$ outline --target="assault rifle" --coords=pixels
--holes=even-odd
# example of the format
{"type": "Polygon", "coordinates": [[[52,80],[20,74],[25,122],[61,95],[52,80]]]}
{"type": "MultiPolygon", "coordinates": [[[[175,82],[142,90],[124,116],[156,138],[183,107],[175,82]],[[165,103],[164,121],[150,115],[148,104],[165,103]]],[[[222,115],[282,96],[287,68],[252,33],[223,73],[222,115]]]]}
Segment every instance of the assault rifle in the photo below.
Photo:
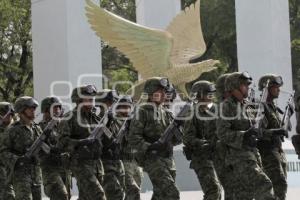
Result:
{"type": "Polygon", "coordinates": [[[91,134],[87,139],[93,140],[97,140],[99,144],[102,144],[102,139],[103,135],[105,135],[109,138],[111,138],[113,134],[111,132],[107,127],[108,123],[109,123],[112,111],[112,105],[105,113],[103,117],[98,124],[93,130],[91,134]]]}
{"type": "Polygon", "coordinates": [[[269,83],[270,81],[268,80],[264,87],[262,91],[261,97],[258,103],[258,106],[256,114],[253,125],[254,129],[255,127],[259,132],[258,138],[262,137],[262,132],[261,128],[264,117],[264,104],[266,103],[268,95],[268,91],[269,83]]]}
{"type": "Polygon", "coordinates": [[[176,116],[177,117],[174,117],[172,121],[164,132],[162,136],[160,137],[158,141],[159,143],[173,146],[173,144],[177,145],[181,143],[183,134],[180,128],[182,127],[183,122],[184,121],[179,119],[182,118],[186,116],[191,109],[194,103],[192,100],[188,100],[187,102],[176,116]],[[173,142],[174,136],[175,138],[175,142],[173,142]]]}
{"type": "Polygon", "coordinates": [[[291,103],[293,103],[295,91],[293,91],[290,95],[289,99],[288,99],[286,107],[284,113],[281,123],[281,125],[284,129],[285,131],[286,129],[286,133],[285,137],[288,138],[288,131],[291,131],[291,126],[290,117],[293,115],[294,111],[293,112],[294,108],[292,106],[293,104],[291,103]]]}
{"type": "Polygon", "coordinates": [[[44,129],[42,133],[34,142],[30,147],[25,154],[25,157],[29,158],[33,157],[37,157],[39,152],[42,150],[47,154],[51,153],[50,152],[50,148],[46,142],[46,141],[50,136],[52,132],[55,127],[59,122],[59,119],[57,118],[53,118],[47,125],[44,129]]]}

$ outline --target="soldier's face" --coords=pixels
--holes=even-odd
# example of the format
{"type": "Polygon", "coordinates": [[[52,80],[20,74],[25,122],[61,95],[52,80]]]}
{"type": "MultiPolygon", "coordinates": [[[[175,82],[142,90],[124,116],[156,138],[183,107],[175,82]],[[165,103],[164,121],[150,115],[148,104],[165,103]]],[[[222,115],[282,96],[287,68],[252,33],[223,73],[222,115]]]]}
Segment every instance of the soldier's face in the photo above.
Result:
{"type": "Polygon", "coordinates": [[[214,94],[207,94],[209,95],[204,95],[203,97],[198,99],[199,102],[206,103],[208,104],[213,102],[214,94]]]}
{"type": "Polygon", "coordinates": [[[152,103],[153,102],[159,104],[163,104],[161,103],[165,102],[166,98],[166,94],[164,89],[158,89],[157,91],[153,93],[150,99],[152,103]]]}
{"type": "Polygon", "coordinates": [[[122,105],[118,106],[116,111],[120,116],[124,117],[128,117],[130,112],[131,112],[131,106],[127,105],[122,105]]]}
{"type": "Polygon", "coordinates": [[[246,84],[241,84],[239,90],[240,88],[240,91],[244,98],[247,98],[248,96],[249,88],[249,84],[244,83],[246,84]]]}
{"type": "Polygon", "coordinates": [[[57,105],[55,106],[53,106],[52,109],[51,115],[53,115],[55,117],[59,117],[61,114],[61,106],[57,105]]]}
{"type": "Polygon", "coordinates": [[[269,93],[272,98],[278,98],[280,93],[280,86],[277,86],[275,85],[269,88],[269,93]]]}
{"type": "Polygon", "coordinates": [[[93,106],[93,98],[83,98],[81,104],[82,102],[82,108],[83,110],[88,112],[92,110],[93,106]]]}
{"type": "Polygon", "coordinates": [[[34,120],[35,118],[35,112],[36,108],[34,107],[29,107],[31,108],[26,108],[23,112],[26,118],[30,120],[34,120]]]}
{"type": "Polygon", "coordinates": [[[6,126],[10,124],[13,118],[14,117],[10,114],[8,115],[4,118],[3,119],[3,124],[6,126]]]}

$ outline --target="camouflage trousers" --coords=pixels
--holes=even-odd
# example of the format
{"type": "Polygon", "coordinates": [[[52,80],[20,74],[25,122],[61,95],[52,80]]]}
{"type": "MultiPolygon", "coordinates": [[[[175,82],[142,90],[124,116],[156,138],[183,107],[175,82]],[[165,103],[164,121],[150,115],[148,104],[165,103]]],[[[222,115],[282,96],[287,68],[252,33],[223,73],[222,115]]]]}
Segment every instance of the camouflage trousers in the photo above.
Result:
{"type": "Polygon", "coordinates": [[[197,175],[199,181],[204,194],[204,200],[221,200],[221,186],[214,167],[213,161],[209,160],[194,158],[191,162],[191,166],[194,170],[197,175]]]}
{"type": "Polygon", "coordinates": [[[4,166],[1,166],[0,169],[0,200],[14,200],[15,198],[15,196],[12,184],[7,184],[7,175],[6,170],[4,166]]]}
{"type": "Polygon", "coordinates": [[[252,199],[259,200],[275,200],[274,192],[272,186],[272,182],[264,172],[261,167],[256,161],[252,160],[238,160],[240,161],[232,166],[235,177],[234,185],[235,187],[235,199],[238,200],[254,200],[252,199]]]}
{"type": "Polygon", "coordinates": [[[142,180],[143,174],[142,170],[138,165],[135,160],[123,160],[124,167],[125,171],[125,200],[139,200],[141,199],[140,195],[140,191],[142,180]]]}
{"type": "Polygon", "coordinates": [[[234,199],[235,187],[232,183],[235,182],[233,171],[230,167],[225,166],[224,162],[223,165],[219,165],[219,167],[216,163],[215,167],[217,174],[218,177],[224,191],[224,200],[232,200],[234,199]]]}
{"type": "Polygon", "coordinates": [[[70,193],[70,187],[71,187],[70,183],[71,177],[70,178],[70,173],[67,173],[62,167],[54,166],[42,166],[42,174],[44,189],[45,193],[50,199],[51,200],[67,200],[71,198],[70,193]]]}
{"type": "Polygon", "coordinates": [[[42,200],[41,189],[41,170],[39,166],[34,166],[28,167],[23,166],[22,168],[15,169],[14,172],[12,180],[14,191],[15,189],[15,199],[18,200],[42,200]]]}
{"type": "Polygon", "coordinates": [[[227,167],[225,162],[227,150],[226,146],[222,143],[221,142],[217,142],[215,154],[213,158],[214,164],[215,169],[220,182],[224,191],[224,200],[233,200],[234,198],[234,192],[235,186],[232,184],[235,182],[234,178],[233,169],[230,167],[228,165],[227,167]]]}
{"type": "Polygon", "coordinates": [[[105,173],[103,182],[103,186],[106,196],[107,200],[123,200],[125,196],[125,172],[123,164],[121,160],[103,160],[104,173],[105,173]]]}
{"type": "Polygon", "coordinates": [[[286,158],[284,153],[278,149],[274,149],[273,151],[265,152],[261,152],[262,161],[264,169],[264,170],[267,175],[271,180],[273,185],[275,195],[278,199],[279,200],[284,200],[286,199],[287,187],[287,163],[286,158]]]}
{"type": "Polygon", "coordinates": [[[89,161],[82,161],[80,162],[76,161],[72,161],[71,164],[71,171],[77,182],[77,186],[79,191],[79,199],[82,200],[106,200],[106,198],[104,190],[102,186],[104,173],[102,164],[100,160],[95,161],[91,160],[89,161]]]}
{"type": "Polygon", "coordinates": [[[148,174],[153,186],[153,193],[152,200],[179,200],[180,198],[180,194],[175,182],[176,174],[175,163],[173,158],[163,158],[159,156],[152,157],[152,155],[150,158],[146,158],[144,162],[144,169],[148,174]]]}

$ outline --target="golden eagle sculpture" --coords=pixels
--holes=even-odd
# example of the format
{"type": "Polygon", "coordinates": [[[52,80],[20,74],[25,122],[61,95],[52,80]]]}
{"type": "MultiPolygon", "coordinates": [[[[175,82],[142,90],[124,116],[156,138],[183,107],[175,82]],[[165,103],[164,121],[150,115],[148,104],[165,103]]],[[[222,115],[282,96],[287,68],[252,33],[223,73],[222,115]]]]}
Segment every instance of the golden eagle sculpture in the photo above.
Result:
{"type": "MultiPolygon", "coordinates": [[[[154,76],[161,76],[168,77],[170,81],[182,92],[186,93],[185,84],[194,80],[199,77],[202,73],[215,69],[214,65],[219,61],[213,60],[208,60],[192,64],[188,62],[194,58],[202,55],[206,50],[206,46],[203,37],[200,19],[200,0],[194,4],[179,13],[171,22],[165,30],[154,29],[137,24],[120,17],[102,8],[94,3],[90,0],[86,0],[87,4],[86,9],[86,15],[91,26],[98,36],[111,46],[116,48],[128,57],[139,74],[144,80],[154,76]]],[[[140,89],[143,84],[143,80],[137,84],[140,89]]]]}

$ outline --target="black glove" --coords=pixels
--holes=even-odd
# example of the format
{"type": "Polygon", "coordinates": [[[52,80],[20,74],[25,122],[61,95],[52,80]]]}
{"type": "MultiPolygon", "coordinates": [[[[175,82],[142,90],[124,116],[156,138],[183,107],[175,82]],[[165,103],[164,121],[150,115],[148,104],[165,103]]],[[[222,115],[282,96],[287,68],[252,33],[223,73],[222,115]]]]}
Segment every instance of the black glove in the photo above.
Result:
{"type": "Polygon", "coordinates": [[[57,155],[61,153],[61,150],[57,147],[51,147],[50,150],[50,154],[54,154],[57,155]]]}
{"type": "Polygon", "coordinates": [[[161,143],[158,141],[157,141],[153,143],[148,147],[147,152],[156,152],[163,151],[165,148],[165,146],[161,143]]]}
{"type": "Polygon", "coordinates": [[[253,148],[257,146],[257,138],[259,131],[255,128],[251,127],[253,128],[251,128],[246,131],[245,132],[243,138],[243,144],[245,145],[253,148]]]}
{"type": "Polygon", "coordinates": [[[110,145],[107,147],[110,149],[114,152],[120,150],[121,146],[120,148],[120,144],[117,144],[115,140],[113,141],[112,141],[110,145]]]}
{"type": "Polygon", "coordinates": [[[92,160],[94,159],[94,155],[91,149],[92,148],[90,148],[86,145],[81,146],[79,147],[74,155],[77,160],[92,160]]]}
{"type": "Polygon", "coordinates": [[[270,131],[271,131],[273,135],[279,136],[283,136],[287,135],[287,131],[285,129],[281,128],[276,128],[278,129],[270,129],[270,131]]]}
{"type": "Polygon", "coordinates": [[[22,167],[27,166],[33,163],[32,158],[24,157],[26,156],[22,156],[18,158],[15,164],[15,168],[24,168],[22,167]]]}

